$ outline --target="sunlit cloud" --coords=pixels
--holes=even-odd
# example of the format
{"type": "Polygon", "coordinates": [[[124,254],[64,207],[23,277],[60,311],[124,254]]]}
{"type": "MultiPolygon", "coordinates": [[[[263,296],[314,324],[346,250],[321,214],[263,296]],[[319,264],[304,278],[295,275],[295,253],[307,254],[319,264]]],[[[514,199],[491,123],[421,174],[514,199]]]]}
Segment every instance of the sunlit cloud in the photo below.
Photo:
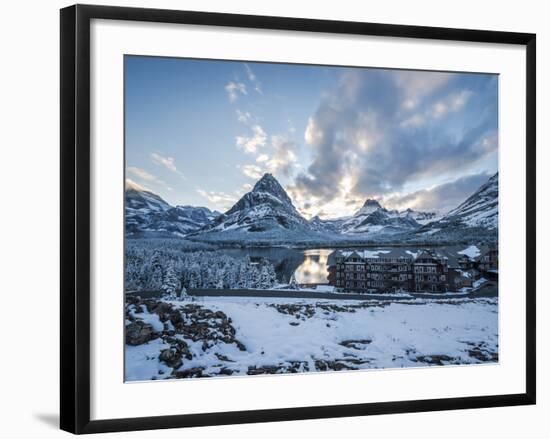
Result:
{"type": "Polygon", "coordinates": [[[267,139],[267,135],[261,126],[256,124],[256,125],[251,126],[252,135],[250,136],[241,135],[236,137],[236,144],[238,148],[242,150],[246,153],[252,154],[257,152],[259,148],[263,147],[265,144],[267,139]]]}
{"type": "Polygon", "coordinates": [[[297,159],[297,157],[294,151],[296,147],[295,143],[284,135],[273,135],[271,138],[271,146],[273,151],[271,159],[266,160],[266,166],[270,173],[283,175],[289,177],[292,173],[293,167],[297,159]]]}
{"type": "Polygon", "coordinates": [[[268,161],[270,159],[269,155],[265,154],[261,154],[257,156],[256,161],[258,163],[262,163],[268,161]]]}
{"type": "Polygon", "coordinates": [[[355,69],[343,72],[335,88],[321,102],[314,114],[309,117],[303,138],[312,151],[312,161],[297,175],[292,185],[295,192],[307,200],[316,200],[318,209],[325,211],[328,205],[346,210],[350,200],[372,197],[380,198],[393,193],[403,193],[405,185],[420,184],[439,175],[463,175],[475,169],[477,165],[495,156],[498,145],[497,129],[498,119],[497,83],[489,76],[425,72],[362,70],[355,69]],[[343,177],[352,179],[354,185],[344,191],[341,186],[343,177]]]}
{"type": "Polygon", "coordinates": [[[167,190],[171,191],[174,189],[168,185],[164,180],[160,179],[154,175],[147,171],[141,168],[135,167],[129,166],[131,167],[127,167],[127,172],[150,184],[152,184],[160,186],[167,190]]]}
{"type": "Polygon", "coordinates": [[[263,171],[261,167],[256,165],[249,164],[245,165],[239,166],[243,174],[249,178],[254,179],[258,179],[262,177],[263,173],[263,171]]]}
{"type": "Polygon", "coordinates": [[[126,178],[125,183],[125,188],[128,189],[133,189],[139,191],[147,191],[151,192],[151,189],[143,185],[139,184],[131,179],[130,178],[126,178]]]}
{"type": "Polygon", "coordinates": [[[135,167],[128,167],[127,170],[130,173],[142,179],[142,180],[151,181],[158,181],[158,179],[152,174],[148,172],[143,169],[135,167]]]}
{"type": "Polygon", "coordinates": [[[175,159],[172,157],[163,156],[157,153],[152,153],[151,156],[152,159],[155,164],[164,166],[164,167],[173,172],[181,176],[182,177],[184,177],[183,173],[178,170],[175,164],[175,159]]]}

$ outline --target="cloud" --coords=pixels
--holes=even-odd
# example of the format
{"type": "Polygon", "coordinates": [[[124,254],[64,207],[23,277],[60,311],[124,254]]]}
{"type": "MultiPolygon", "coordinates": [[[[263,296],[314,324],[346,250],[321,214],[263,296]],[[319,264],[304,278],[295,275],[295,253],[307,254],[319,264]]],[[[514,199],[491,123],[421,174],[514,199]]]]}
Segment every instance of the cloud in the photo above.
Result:
{"type": "Polygon", "coordinates": [[[167,185],[165,181],[158,178],[154,175],[141,168],[133,167],[129,166],[131,167],[127,167],[127,172],[137,177],[142,180],[155,185],[161,186],[166,189],[172,192],[173,188],[167,185]]]}
{"type": "Polygon", "coordinates": [[[252,179],[256,180],[262,177],[263,173],[264,173],[261,167],[256,165],[249,164],[245,165],[239,166],[244,175],[252,179]]]}
{"type": "Polygon", "coordinates": [[[126,178],[125,183],[125,188],[128,189],[133,189],[139,191],[147,191],[151,192],[151,190],[145,186],[137,183],[129,178],[126,178]]]}
{"type": "Polygon", "coordinates": [[[294,134],[296,131],[296,129],[291,119],[287,119],[288,131],[289,133],[294,134]]]}
{"type": "Polygon", "coordinates": [[[212,203],[222,210],[226,210],[233,205],[236,201],[236,197],[230,194],[224,192],[210,191],[206,191],[201,189],[197,189],[197,193],[208,200],[208,201],[212,203]]]}
{"type": "Polygon", "coordinates": [[[273,151],[272,158],[265,161],[269,172],[278,175],[290,176],[294,165],[297,160],[296,154],[293,152],[296,147],[294,142],[284,135],[273,135],[271,138],[271,144],[273,151]]]}
{"type": "Polygon", "coordinates": [[[229,83],[225,85],[225,89],[228,95],[230,102],[235,102],[238,98],[239,94],[243,95],[247,95],[247,91],[245,83],[239,82],[230,81],[229,83]]]}
{"type": "Polygon", "coordinates": [[[456,207],[472,194],[491,177],[484,173],[468,175],[440,185],[406,194],[389,195],[381,200],[382,204],[388,208],[402,210],[409,208],[416,210],[427,211],[436,211],[444,213],[456,207]]]}
{"type": "Polygon", "coordinates": [[[409,71],[404,70],[398,70],[391,72],[396,85],[400,90],[402,95],[401,106],[408,110],[414,109],[425,97],[430,95],[448,83],[452,78],[452,74],[441,72],[409,71]]]}
{"type": "Polygon", "coordinates": [[[177,168],[175,164],[175,159],[172,157],[163,156],[157,153],[152,153],[151,156],[152,159],[155,164],[164,166],[165,167],[169,170],[183,177],[184,177],[183,173],[180,172],[177,168]]]}
{"type": "Polygon", "coordinates": [[[470,173],[480,163],[496,155],[498,144],[498,119],[497,82],[494,76],[486,75],[399,71],[393,72],[371,69],[348,69],[341,75],[337,84],[325,97],[309,120],[304,133],[304,139],[311,152],[312,160],[308,167],[297,175],[292,188],[294,194],[304,200],[315,199],[320,206],[342,200],[341,205],[371,196],[381,197],[394,193],[402,193],[404,187],[444,177],[451,178],[470,173]]]}
{"type": "Polygon", "coordinates": [[[238,121],[244,124],[248,124],[251,121],[252,117],[251,113],[237,109],[236,111],[237,115],[238,121]]]}
{"type": "Polygon", "coordinates": [[[130,173],[142,179],[142,180],[151,181],[158,181],[158,179],[153,175],[143,169],[135,167],[128,167],[127,170],[130,173]]]}
{"type": "Polygon", "coordinates": [[[284,176],[291,177],[297,163],[297,157],[295,152],[296,146],[295,142],[291,140],[285,135],[281,134],[271,136],[269,146],[268,144],[270,154],[264,153],[257,155],[255,164],[248,164],[240,166],[241,171],[249,178],[257,179],[266,173],[271,173],[279,177],[284,176]]]}
{"type": "Polygon", "coordinates": [[[461,91],[451,93],[448,95],[430,105],[424,112],[414,114],[401,121],[400,127],[405,128],[411,127],[416,128],[420,127],[432,120],[443,118],[450,113],[460,111],[465,106],[472,95],[471,90],[461,90],[461,91]]]}
{"type": "Polygon", "coordinates": [[[433,105],[431,110],[431,114],[433,118],[439,118],[445,115],[450,112],[458,111],[464,107],[472,95],[472,92],[468,90],[463,90],[459,92],[452,93],[443,99],[438,101],[433,105]]]}
{"type": "Polygon", "coordinates": [[[247,77],[249,81],[253,86],[254,89],[257,93],[262,94],[262,92],[261,85],[257,77],[247,63],[244,64],[245,68],[247,77]]]}
{"type": "Polygon", "coordinates": [[[236,137],[236,144],[238,148],[242,150],[246,153],[252,154],[257,152],[259,148],[264,146],[267,139],[267,135],[263,129],[260,125],[255,124],[251,126],[252,135],[250,136],[241,135],[236,137]]]}

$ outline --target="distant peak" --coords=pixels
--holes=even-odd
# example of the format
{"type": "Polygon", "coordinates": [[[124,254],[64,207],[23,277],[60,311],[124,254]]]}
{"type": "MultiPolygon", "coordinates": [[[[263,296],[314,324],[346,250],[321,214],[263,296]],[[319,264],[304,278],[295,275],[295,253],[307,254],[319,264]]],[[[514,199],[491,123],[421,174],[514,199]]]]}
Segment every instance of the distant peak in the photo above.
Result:
{"type": "Polygon", "coordinates": [[[366,200],[363,206],[364,207],[372,207],[381,208],[381,206],[378,201],[369,198],[369,199],[366,200]]]}

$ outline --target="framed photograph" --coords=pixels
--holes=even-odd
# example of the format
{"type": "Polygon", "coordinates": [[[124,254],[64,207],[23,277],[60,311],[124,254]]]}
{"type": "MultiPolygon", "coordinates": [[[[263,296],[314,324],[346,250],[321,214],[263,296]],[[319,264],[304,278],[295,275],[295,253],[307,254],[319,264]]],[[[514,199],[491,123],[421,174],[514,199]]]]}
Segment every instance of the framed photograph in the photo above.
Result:
{"type": "Polygon", "coordinates": [[[535,404],[535,38],[534,34],[196,12],[78,5],[61,9],[61,428],[73,434],[535,404]]]}

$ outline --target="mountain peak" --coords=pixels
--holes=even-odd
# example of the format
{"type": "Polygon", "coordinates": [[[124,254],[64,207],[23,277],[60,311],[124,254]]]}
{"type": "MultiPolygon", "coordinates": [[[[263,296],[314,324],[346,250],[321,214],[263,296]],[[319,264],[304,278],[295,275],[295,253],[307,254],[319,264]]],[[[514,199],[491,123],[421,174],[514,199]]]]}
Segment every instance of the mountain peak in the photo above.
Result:
{"type": "Polygon", "coordinates": [[[261,179],[257,181],[252,191],[255,192],[267,192],[274,187],[283,189],[282,188],[279,183],[274,176],[270,173],[265,173],[261,178],[261,179]]]}
{"type": "Polygon", "coordinates": [[[366,200],[363,206],[363,207],[380,208],[382,207],[377,200],[368,198],[370,199],[368,199],[366,200]]]}
{"type": "Polygon", "coordinates": [[[260,180],[257,181],[251,192],[254,193],[267,193],[274,196],[284,203],[292,205],[292,202],[284,189],[277,180],[271,173],[265,173],[260,180]]]}
{"type": "Polygon", "coordinates": [[[241,233],[253,233],[249,236],[266,237],[288,233],[292,234],[297,233],[301,234],[311,232],[310,226],[306,219],[302,217],[296,209],[287,193],[272,174],[266,173],[256,183],[251,191],[243,195],[225,214],[221,215],[204,228],[203,233],[219,233],[223,232],[229,237],[236,236],[241,233]],[[231,233],[226,234],[229,229],[231,233]]]}

